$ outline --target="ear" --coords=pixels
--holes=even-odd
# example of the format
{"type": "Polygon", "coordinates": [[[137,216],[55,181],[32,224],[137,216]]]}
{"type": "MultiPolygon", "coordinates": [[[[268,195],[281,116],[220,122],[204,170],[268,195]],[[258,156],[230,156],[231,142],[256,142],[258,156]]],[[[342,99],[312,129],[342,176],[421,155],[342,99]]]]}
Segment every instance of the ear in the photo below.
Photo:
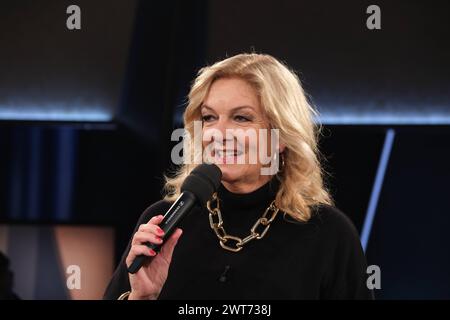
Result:
{"type": "Polygon", "coordinates": [[[284,143],[280,143],[279,151],[280,153],[284,152],[285,148],[286,147],[284,143]]]}

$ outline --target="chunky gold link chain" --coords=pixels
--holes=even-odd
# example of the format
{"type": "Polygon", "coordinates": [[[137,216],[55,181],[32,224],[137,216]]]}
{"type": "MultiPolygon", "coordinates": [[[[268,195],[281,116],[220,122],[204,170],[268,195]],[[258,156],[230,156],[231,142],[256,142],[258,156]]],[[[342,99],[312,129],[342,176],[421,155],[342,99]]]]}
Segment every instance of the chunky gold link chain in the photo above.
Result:
{"type": "Polygon", "coordinates": [[[223,226],[223,221],[220,209],[220,200],[217,195],[217,193],[214,193],[211,200],[207,201],[207,208],[209,212],[209,218],[210,226],[214,231],[219,240],[220,245],[225,249],[234,252],[242,250],[243,246],[252,240],[256,239],[258,240],[263,238],[269,230],[271,224],[276,217],[279,210],[276,206],[274,200],[265,211],[261,217],[255,223],[250,230],[250,234],[243,239],[238,237],[227,234],[223,226]],[[259,227],[261,230],[257,231],[259,227]]]}

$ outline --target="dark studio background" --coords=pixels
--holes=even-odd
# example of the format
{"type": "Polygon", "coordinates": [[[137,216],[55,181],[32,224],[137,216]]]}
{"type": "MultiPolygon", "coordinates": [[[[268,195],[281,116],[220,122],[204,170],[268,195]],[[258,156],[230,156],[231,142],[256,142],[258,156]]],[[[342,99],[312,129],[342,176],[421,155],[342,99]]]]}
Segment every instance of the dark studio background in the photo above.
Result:
{"type": "Polygon", "coordinates": [[[75,1],[2,1],[0,12],[0,224],[47,225],[52,224],[112,226],[115,231],[116,263],[126,245],[139,215],[147,206],[161,198],[162,173],[170,168],[171,132],[181,125],[181,118],[190,84],[200,67],[236,53],[253,51],[268,53],[284,61],[298,72],[305,88],[318,108],[324,125],[321,146],[328,184],[338,207],[350,217],[366,242],[367,263],[381,266],[382,289],[375,292],[378,299],[450,299],[450,234],[449,165],[450,161],[450,42],[449,2],[443,1],[240,1],[75,1]],[[368,30],[366,9],[372,3],[381,7],[382,30],[368,30]],[[68,31],[66,9],[71,3],[81,7],[81,30],[68,31]]]}

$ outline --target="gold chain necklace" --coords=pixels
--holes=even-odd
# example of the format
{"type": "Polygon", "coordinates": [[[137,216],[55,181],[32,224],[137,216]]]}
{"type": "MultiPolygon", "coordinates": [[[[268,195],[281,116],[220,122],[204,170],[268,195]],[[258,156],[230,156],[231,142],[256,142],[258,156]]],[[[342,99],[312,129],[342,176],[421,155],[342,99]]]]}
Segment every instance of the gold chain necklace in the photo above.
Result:
{"type": "Polygon", "coordinates": [[[220,245],[225,249],[234,252],[242,250],[243,246],[250,241],[256,239],[262,239],[269,229],[271,224],[276,217],[279,210],[276,206],[274,199],[272,202],[263,214],[261,218],[258,219],[250,230],[250,235],[249,235],[243,239],[239,237],[227,234],[223,226],[223,221],[220,209],[220,200],[217,195],[217,193],[214,193],[211,200],[208,200],[207,204],[207,208],[209,212],[209,218],[210,226],[214,231],[219,240],[220,245]],[[230,241],[234,241],[234,247],[226,244],[230,241]],[[265,228],[258,232],[257,229],[260,225],[265,228]],[[212,203],[215,203],[215,208],[212,208],[212,203]],[[269,214],[271,214],[270,218],[267,218],[269,214]]]}

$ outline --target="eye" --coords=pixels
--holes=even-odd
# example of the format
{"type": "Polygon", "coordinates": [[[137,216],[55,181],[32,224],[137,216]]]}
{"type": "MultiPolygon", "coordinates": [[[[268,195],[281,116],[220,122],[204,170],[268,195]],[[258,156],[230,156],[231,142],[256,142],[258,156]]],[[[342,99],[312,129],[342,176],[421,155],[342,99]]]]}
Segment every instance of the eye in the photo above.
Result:
{"type": "Polygon", "coordinates": [[[237,115],[236,117],[235,115],[235,120],[239,122],[246,122],[251,120],[247,117],[239,115],[237,115]]]}
{"type": "Polygon", "coordinates": [[[203,117],[202,115],[202,120],[203,122],[207,122],[212,121],[214,117],[211,115],[204,115],[203,117]]]}

